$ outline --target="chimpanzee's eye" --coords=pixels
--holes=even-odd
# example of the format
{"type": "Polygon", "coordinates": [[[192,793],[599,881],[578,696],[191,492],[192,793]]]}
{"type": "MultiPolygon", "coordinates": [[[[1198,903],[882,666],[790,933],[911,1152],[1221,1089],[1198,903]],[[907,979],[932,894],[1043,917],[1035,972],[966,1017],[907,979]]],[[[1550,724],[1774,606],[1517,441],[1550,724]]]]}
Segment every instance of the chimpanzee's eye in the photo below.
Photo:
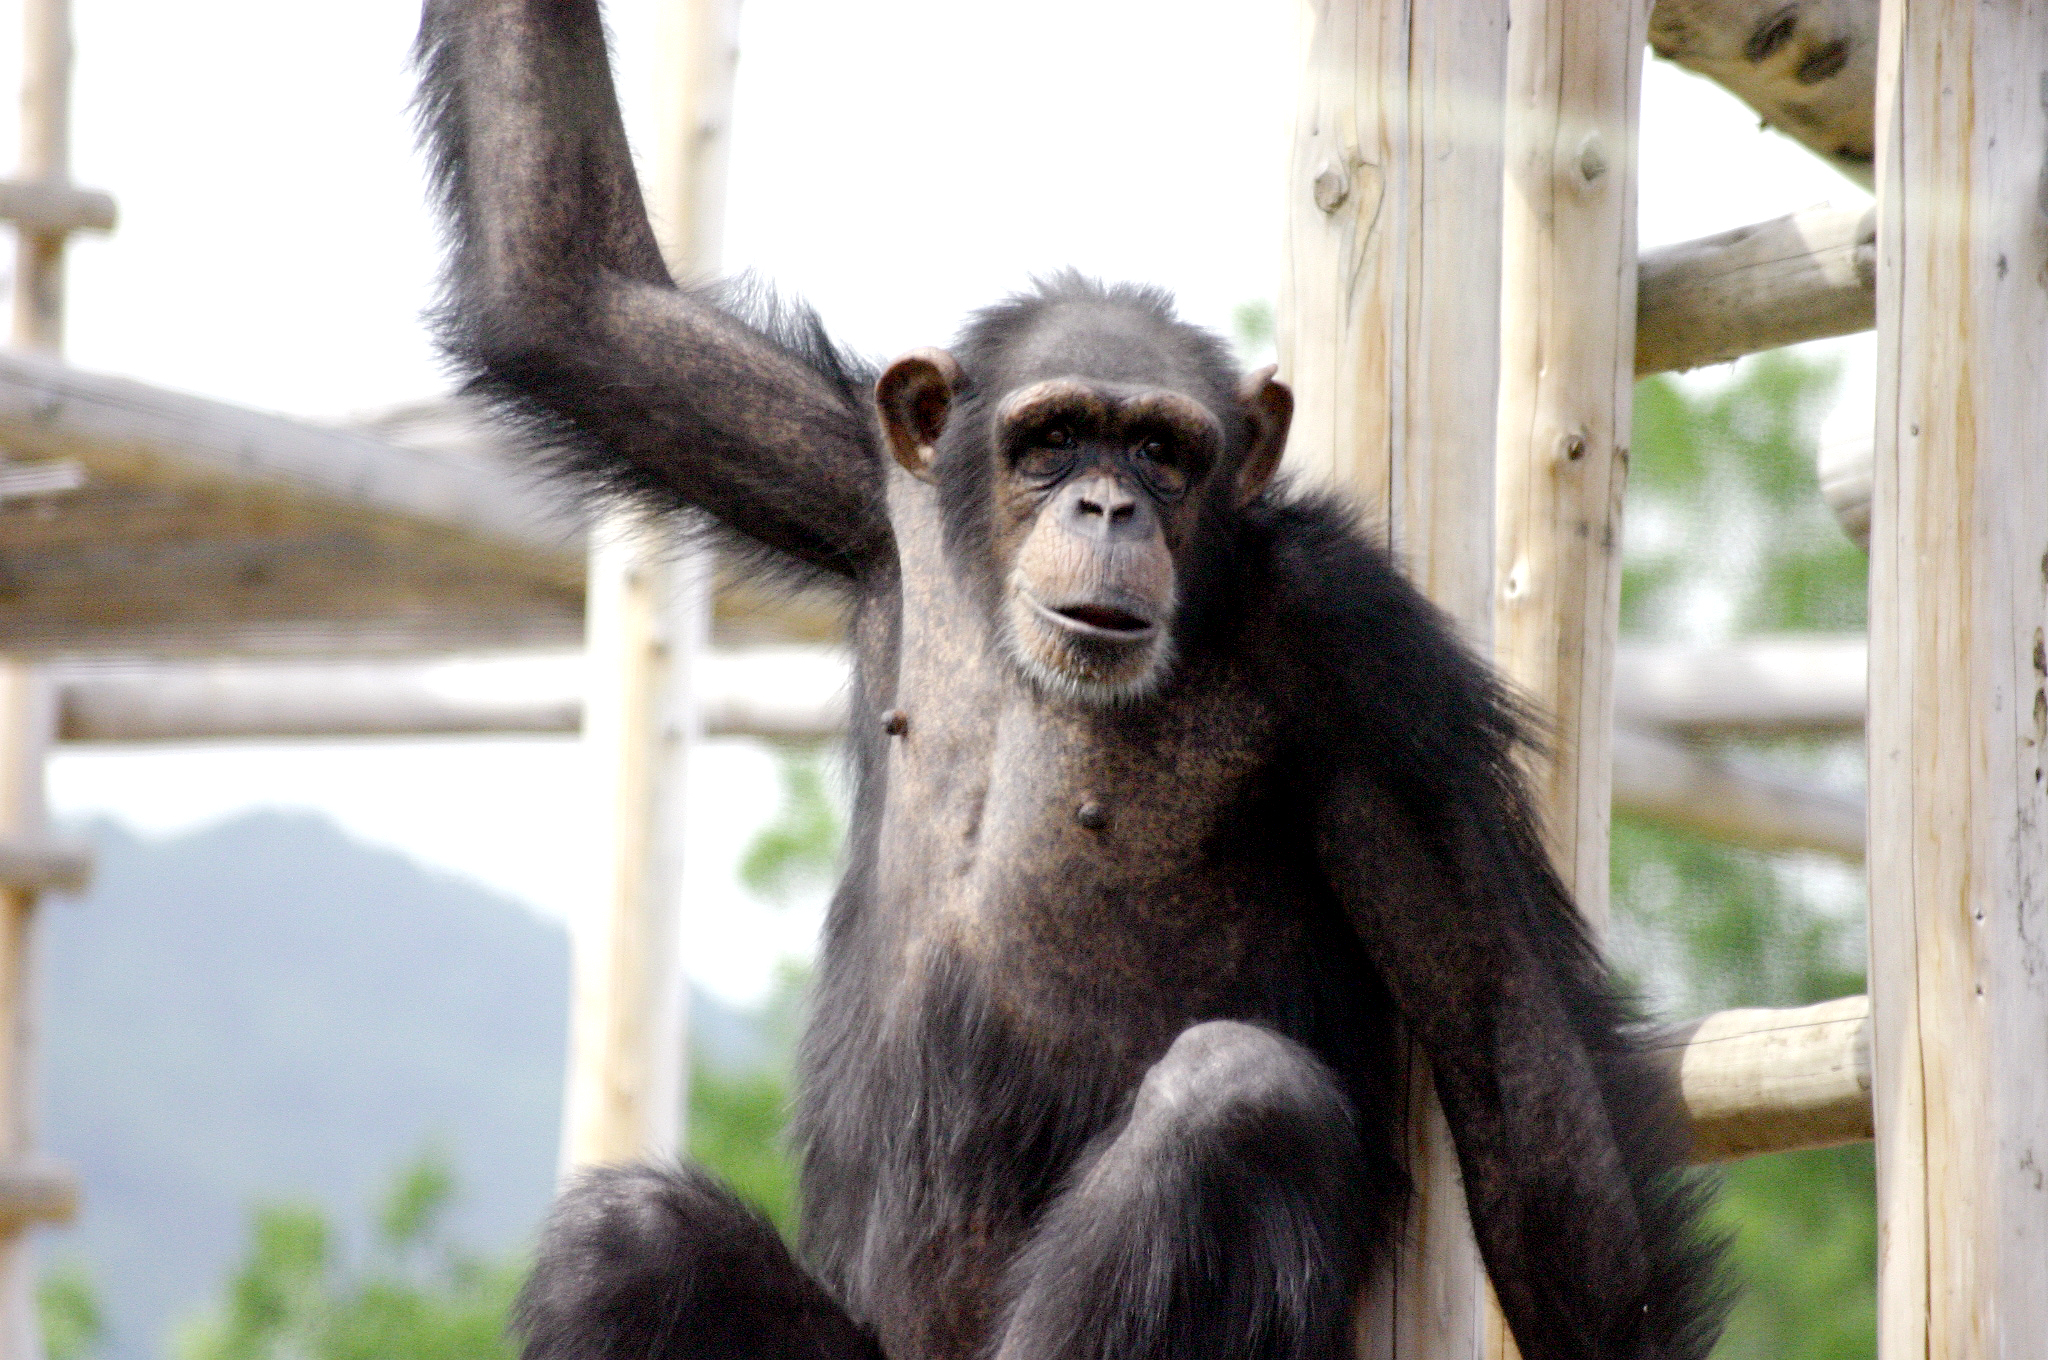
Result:
{"type": "Polygon", "coordinates": [[[1071,447],[1074,441],[1070,431],[1065,426],[1051,426],[1041,432],[1038,442],[1045,447],[1053,449],[1066,449],[1071,447]]]}
{"type": "Polygon", "coordinates": [[[1138,446],[1136,451],[1140,456],[1155,462],[1164,460],[1168,453],[1168,446],[1165,440],[1156,436],[1145,438],[1138,446]]]}
{"type": "Polygon", "coordinates": [[[1017,469],[1025,477],[1037,480],[1048,480],[1059,476],[1072,462],[1072,440],[1063,433],[1064,444],[1048,447],[1042,439],[1037,446],[1026,448],[1017,459],[1017,469]]]}

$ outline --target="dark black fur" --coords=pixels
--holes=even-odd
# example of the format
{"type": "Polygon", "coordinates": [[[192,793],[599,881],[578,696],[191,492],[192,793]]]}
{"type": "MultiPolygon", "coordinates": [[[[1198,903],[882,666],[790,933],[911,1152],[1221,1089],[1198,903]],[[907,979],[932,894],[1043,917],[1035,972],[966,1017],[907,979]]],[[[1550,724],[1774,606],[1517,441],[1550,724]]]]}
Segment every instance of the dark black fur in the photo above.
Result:
{"type": "Polygon", "coordinates": [[[1210,493],[1179,564],[1176,669],[1154,697],[1106,711],[1040,695],[1002,666],[988,629],[1005,567],[989,526],[999,483],[988,412],[1019,383],[1065,374],[1172,389],[1203,403],[1225,426],[1220,478],[1242,462],[1254,433],[1227,352],[1153,293],[1064,276],[977,315],[953,350],[964,371],[928,494],[889,466],[870,408],[875,373],[837,350],[808,312],[667,279],[648,230],[614,105],[595,0],[430,0],[421,38],[422,116],[453,244],[441,338],[459,368],[585,483],[706,516],[792,571],[843,589],[857,664],[853,713],[911,708],[908,740],[859,722],[849,737],[857,786],[848,868],[828,918],[795,1128],[804,1158],[806,1274],[759,1221],[694,1172],[594,1172],[563,1195],[519,1316],[532,1358],[887,1355],[893,1360],[1221,1357],[1326,1360],[1345,1353],[1351,1307],[1393,1234],[1407,1185],[1393,1148],[1403,1114],[1398,1035],[1419,1041],[1454,1133],[1481,1250],[1526,1360],[1700,1360],[1719,1327],[1714,1263],[1671,1094],[1624,1038],[1630,1018],[1547,862],[1515,764],[1524,715],[1339,504],[1271,490],[1244,510],[1210,493]],[[951,862],[896,863],[881,848],[960,824],[969,858],[1021,844],[957,930],[929,916],[951,862]],[[915,573],[898,523],[935,493],[959,618],[904,612],[915,573]],[[1017,712],[1044,765],[992,766],[982,700],[1017,712]],[[1076,832],[1060,767],[1077,763],[1117,809],[1106,831],[1076,832]],[[915,764],[949,741],[968,759],[915,764]]]}

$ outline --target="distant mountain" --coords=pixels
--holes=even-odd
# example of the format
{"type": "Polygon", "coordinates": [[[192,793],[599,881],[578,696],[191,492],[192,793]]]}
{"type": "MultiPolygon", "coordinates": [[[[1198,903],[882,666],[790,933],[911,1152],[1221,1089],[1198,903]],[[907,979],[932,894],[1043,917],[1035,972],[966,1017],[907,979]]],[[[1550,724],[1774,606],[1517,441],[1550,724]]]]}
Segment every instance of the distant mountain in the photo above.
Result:
{"type": "MultiPolygon", "coordinates": [[[[165,1354],[166,1328],[214,1298],[240,1248],[250,1203],[309,1197],[359,1225],[395,1169],[431,1141],[448,1150],[462,1181],[455,1235],[478,1249],[509,1250],[528,1238],[552,1192],[565,1035],[567,946],[564,930],[513,901],[349,838],[314,815],[262,813],[169,840],[142,840],[112,823],[92,827],[99,863],[89,896],[48,902],[40,916],[44,1149],[80,1170],[86,1199],[78,1225],[44,1234],[43,1260],[82,1256],[98,1281],[112,1331],[107,1360],[145,1360],[165,1354]]],[[[697,1034],[732,1066],[758,1061],[761,1043],[744,1018],[698,1004],[697,1034]]]]}

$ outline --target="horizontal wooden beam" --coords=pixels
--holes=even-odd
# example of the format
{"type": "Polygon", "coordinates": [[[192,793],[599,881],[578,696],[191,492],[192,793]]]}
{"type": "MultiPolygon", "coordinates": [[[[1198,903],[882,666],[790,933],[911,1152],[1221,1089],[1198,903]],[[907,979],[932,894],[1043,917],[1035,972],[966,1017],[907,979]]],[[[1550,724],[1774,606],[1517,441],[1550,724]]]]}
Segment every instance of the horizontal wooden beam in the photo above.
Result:
{"type": "Polygon", "coordinates": [[[75,1219],[80,1201],[79,1183],[74,1172],[62,1164],[41,1160],[31,1160],[0,1166],[0,1226],[15,1228],[32,1223],[67,1224],[75,1219]]]}
{"type": "MultiPolygon", "coordinates": [[[[583,678],[579,653],[427,662],[229,662],[59,667],[60,741],[92,743],[410,736],[495,732],[574,733],[581,725],[583,678]]],[[[1719,839],[1769,850],[1813,850],[1853,858],[1862,853],[1862,807],[1856,800],[1729,763],[1655,733],[1626,727],[1616,736],[1615,795],[1618,808],[1719,839]]],[[[827,739],[844,732],[849,671],[842,652],[824,647],[786,646],[710,651],[695,666],[696,700],[708,733],[803,741],[827,739]]]]}
{"type": "Polygon", "coordinates": [[[1638,309],[1635,369],[1637,376],[1703,366],[1794,343],[1869,330],[1875,325],[1875,210],[1843,209],[1822,205],[1776,219],[1643,253],[1638,262],[1638,309]]]}
{"type": "Polygon", "coordinates": [[[1617,711],[1621,721],[1641,728],[1668,729],[1692,735],[1774,736],[1822,733],[1852,734],[1862,729],[1866,704],[1867,649],[1862,635],[1783,634],[1754,636],[1715,647],[1634,643],[1619,648],[1616,671],[1617,711]]]}
{"type": "Polygon", "coordinates": [[[493,539],[565,560],[579,557],[580,523],[562,516],[557,500],[541,493],[513,471],[472,460],[436,456],[342,429],[321,426],[76,368],[44,356],[0,351],[0,443],[16,458],[77,458],[92,476],[157,483],[207,483],[241,488],[260,487],[320,504],[392,517],[493,539]]]}
{"type": "Polygon", "coordinates": [[[0,837],[0,888],[46,891],[82,891],[90,881],[93,864],[91,846],[85,842],[66,839],[9,835],[0,837]]]}
{"type": "Polygon", "coordinates": [[[1873,1137],[1870,1007],[1867,996],[1855,996],[1799,1008],[1730,1010],[1656,1032],[1650,1050],[1678,1082],[1692,1131],[1692,1158],[1697,1162],[1720,1162],[1768,1152],[1804,1150],[1868,1141],[1873,1137]]]}
{"type": "MultiPolygon", "coordinates": [[[[582,727],[583,656],[559,654],[414,663],[226,662],[146,666],[58,667],[59,739],[68,742],[146,742],[506,733],[574,733],[582,727]]],[[[745,735],[787,740],[819,740],[844,731],[848,667],[840,652],[814,647],[765,647],[707,653],[692,664],[695,700],[710,735],[745,735]]]]}
{"type": "Polygon", "coordinates": [[[1864,857],[1866,809],[1862,799],[1743,767],[1662,736],[1623,727],[1614,733],[1613,798],[1615,810],[1712,839],[1770,852],[1813,851],[1859,862],[1864,857]]]}
{"type": "Polygon", "coordinates": [[[66,233],[79,230],[114,231],[118,218],[116,203],[110,194],[63,183],[43,181],[0,180],[0,219],[12,221],[21,229],[41,233],[66,233]]]}

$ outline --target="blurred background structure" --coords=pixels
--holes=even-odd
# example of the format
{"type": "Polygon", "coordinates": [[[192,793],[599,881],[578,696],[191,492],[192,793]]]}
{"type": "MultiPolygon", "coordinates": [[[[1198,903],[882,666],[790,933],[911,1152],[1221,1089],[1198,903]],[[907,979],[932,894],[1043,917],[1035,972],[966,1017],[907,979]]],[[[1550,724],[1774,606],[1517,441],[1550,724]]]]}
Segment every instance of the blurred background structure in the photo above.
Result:
{"type": "MultiPolygon", "coordinates": [[[[502,1311],[558,1164],[684,1142],[789,1226],[796,1198],[777,1138],[802,957],[838,840],[829,743],[843,721],[835,619],[608,520],[592,535],[439,380],[417,317],[430,302],[433,243],[404,114],[413,0],[322,10],[225,0],[189,9],[110,0],[25,0],[21,166],[0,197],[19,234],[13,352],[0,356],[0,862],[9,911],[0,982],[0,1323],[8,1356],[503,1355],[502,1311]]],[[[1687,1052],[1740,1051],[1718,1096],[1697,1087],[1702,1156],[1732,1160],[1725,1214],[1749,1290],[1719,1355],[1849,1358],[1876,1354],[1876,1227],[1864,925],[1866,591],[1877,367],[1872,328],[1884,225],[1871,201],[1879,5],[1572,5],[1307,3],[1299,35],[1269,5],[1051,1],[1024,15],[926,2],[621,0],[608,8],[650,202],[676,269],[749,268],[813,300],[854,344],[883,354],[933,340],[1030,271],[1067,265],[1166,284],[1256,360],[1275,350],[1305,399],[1296,470],[1361,489],[1433,592],[1562,714],[1560,733],[1589,764],[1559,796],[1560,853],[1589,906],[1613,898],[1610,946],[1687,1052]],[[1557,417],[1528,347],[1548,343],[1583,363],[1565,373],[1612,551],[1542,565],[1606,597],[1617,639],[1495,607],[1495,443],[1557,417]],[[1535,98],[1486,139],[1432,117],[1422,34],[1492,110],[1542,63],[1508,36],[1542,32],[1603,75],[1554,100],[1575,196],[1524,222],[1535,98]],[[881,150],[911,136],[943,167],[912,214],[873,183],[881,150]],[[1485,515],[1447,491],[1457,456],[1484,463],[1485,515]],[[1398,21],[1407,44],[1338,41],[1398,21]],[[1608,255],[1557,258],[1554,236],[1608,255]]]]}

